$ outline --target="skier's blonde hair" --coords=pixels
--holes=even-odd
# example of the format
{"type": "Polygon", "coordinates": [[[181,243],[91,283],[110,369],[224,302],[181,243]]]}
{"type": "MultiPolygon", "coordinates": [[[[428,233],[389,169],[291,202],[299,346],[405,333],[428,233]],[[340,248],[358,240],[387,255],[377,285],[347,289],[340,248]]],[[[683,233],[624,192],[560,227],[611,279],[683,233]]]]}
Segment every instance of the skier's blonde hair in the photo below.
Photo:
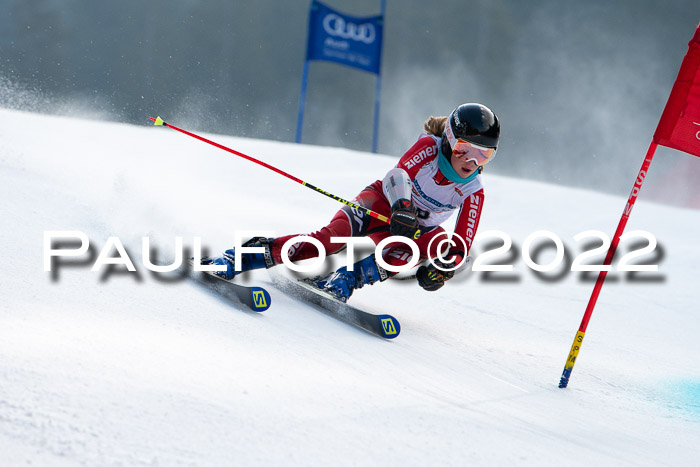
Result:
{"type": "Polygon", "coordinates": [[[434,117],[436,116],[430,116],[424,123],[424,128],[427,133],[438,137],[442,136],[448,117],[444,116],[434,117]]]}

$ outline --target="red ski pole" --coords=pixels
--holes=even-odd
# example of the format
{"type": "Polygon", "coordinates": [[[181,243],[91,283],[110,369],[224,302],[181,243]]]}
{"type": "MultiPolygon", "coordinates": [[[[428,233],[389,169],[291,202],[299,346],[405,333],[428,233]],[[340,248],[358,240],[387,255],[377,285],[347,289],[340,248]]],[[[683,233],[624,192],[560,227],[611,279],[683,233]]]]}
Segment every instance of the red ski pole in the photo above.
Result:
{"type": "Polygon", "coordinates": [[[294,176],[264,162],[210,140],[165,122],[159,116],[155,118],[149,117],[154,123],[154,125],[164,126],[172,129],[204,142],[223,150],[260,165],[288,178],[319,193],[365,213],[375,218],[384,222],[389,223],[389,218],[376,212],[346,200],[319,188],[294,176]]]}

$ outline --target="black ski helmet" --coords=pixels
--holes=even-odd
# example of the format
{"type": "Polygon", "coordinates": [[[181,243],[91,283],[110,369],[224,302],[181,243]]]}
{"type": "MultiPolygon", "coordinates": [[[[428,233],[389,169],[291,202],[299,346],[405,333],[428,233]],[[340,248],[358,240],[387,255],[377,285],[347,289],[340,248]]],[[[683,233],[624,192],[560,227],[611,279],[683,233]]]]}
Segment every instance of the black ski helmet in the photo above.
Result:
{"type": "MultiPolygon", "coordinates": [[[[447,119],[446,125],[450,125],[453,135],[457,138],[482,146],[497,149],[500,133],[500,125],[498,119],[492,110],[482,104],[474,103],[465,103],[454,109],[447,119]]],[[[452,153],[452,149],[444,131],[443,131],[442,140],[442,152],[449,159],[452,153]]]]}

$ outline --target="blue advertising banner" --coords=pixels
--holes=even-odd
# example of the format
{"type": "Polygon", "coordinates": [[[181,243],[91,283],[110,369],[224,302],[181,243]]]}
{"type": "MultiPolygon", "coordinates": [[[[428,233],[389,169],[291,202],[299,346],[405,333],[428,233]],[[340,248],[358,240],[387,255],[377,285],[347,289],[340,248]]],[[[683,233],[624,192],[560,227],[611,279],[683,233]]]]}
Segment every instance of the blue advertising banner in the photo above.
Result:
{"type": "Polygon", "coordinates": [[[314,0],[311,6],[306,60],[320,60],[334,62],[356,68],[379,75],[381,58],[383,25],[383,16],[361,17],[349,16],[334,10],[319,2],[314,0]]]}

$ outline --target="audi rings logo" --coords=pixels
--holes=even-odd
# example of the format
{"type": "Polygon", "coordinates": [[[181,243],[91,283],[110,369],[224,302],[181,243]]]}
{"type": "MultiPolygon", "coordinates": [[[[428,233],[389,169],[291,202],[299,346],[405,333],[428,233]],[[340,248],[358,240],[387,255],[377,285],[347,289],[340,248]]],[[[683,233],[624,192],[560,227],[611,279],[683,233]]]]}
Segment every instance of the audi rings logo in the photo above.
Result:
{"type": "Polygon", "coordinates": [[[454,247],[463,251],[467,251],[466,241],[456,234],[449,235],[447,232],[441,232],[433,237],[430,241],[428,247],[428,251],[437,251],[437,258],[430,257],[428,258],[431,265],[444,272],[454,271],[466,264],[467,257],[453,267],[446,267],[435,264],[434,259],[437,259],[445,265],[453,263],[455,259],[448,260],[443,256],[446,252],[454,247]],[[437,245],[436,249],[433,249],[433,242],[437,239],[444,236],[437,245]],[[454,241],[455,238],[458,239],[460,244],[454,241]],[[446,244],[448,248],[444,248],[446,244]]]}
{"type": "Polygon", "coordinates": [[[370,23],[365,23],[358,25],[354,23],[345,21],[345,19],[332,13],[325,16],[323,20],[323,28],[329,35],[339,37],[343,39],[350,39],[362,42],[366,44],[370,44],[375,41],[376,33],[374,25],[370,23]]]}

